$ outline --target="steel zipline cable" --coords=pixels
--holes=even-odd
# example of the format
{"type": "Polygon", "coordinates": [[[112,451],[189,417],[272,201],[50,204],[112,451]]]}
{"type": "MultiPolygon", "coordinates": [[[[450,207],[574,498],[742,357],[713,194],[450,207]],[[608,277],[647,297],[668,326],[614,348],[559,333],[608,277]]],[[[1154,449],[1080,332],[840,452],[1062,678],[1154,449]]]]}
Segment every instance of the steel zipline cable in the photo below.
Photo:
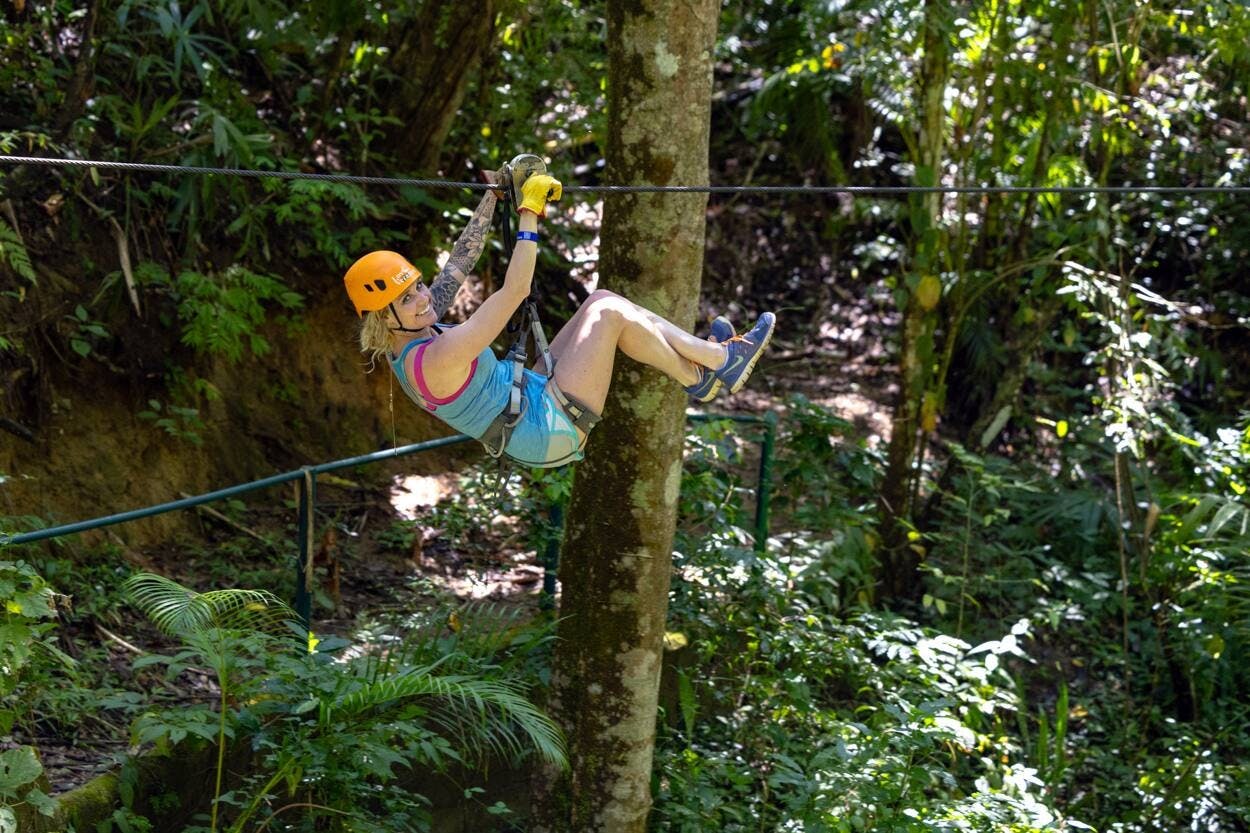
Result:
{"type": "MultiPolygon", "coordinates": [[[[1250,194],[1250,185],[1215,186],[1211,185],[1023,186],[986,185],[970,186],[861,186],[851,185],[829,186],[796,185],[782,186],[736,186],[580,185],[564,183],[564,192],[597,193],[633,193],[790,194],[794,193],[868,195],[944,193],[967,194],[1250,194]]],[[[421,188],[454,188],[484,191],[492,188],[490,184],[448,180],[313,173],[299,171],[259,170],[26,156],[0,155],[0,164],[13,166],[26,165],[127,171],[160,174],[186,174],[231,176],[249,178],[271,178],[371,185],[409,186],[421,188]]]]}

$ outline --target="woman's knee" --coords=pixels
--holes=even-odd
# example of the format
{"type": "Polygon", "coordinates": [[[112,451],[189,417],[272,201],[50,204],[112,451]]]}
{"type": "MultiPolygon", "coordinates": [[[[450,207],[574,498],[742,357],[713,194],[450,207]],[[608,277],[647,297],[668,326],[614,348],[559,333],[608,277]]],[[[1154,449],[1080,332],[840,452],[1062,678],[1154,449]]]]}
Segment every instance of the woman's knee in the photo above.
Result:
{"type": "Polygon", "coordinates": [[[632,303],[620,295],[609,290],[597,289],[588,296],[581,306],[581,311],[591,312],[597,317],[619,321],[624,321],[633,308],[632,303]]]}
{"type": "Polygon", "coordinates": [[[582,307],[588,307],[608,305],[616,303],[619,300],[624,300],[623,297],[616,293],[605,289],[596,289],[588,295],[586,299],[582,302],[582,307]]]}

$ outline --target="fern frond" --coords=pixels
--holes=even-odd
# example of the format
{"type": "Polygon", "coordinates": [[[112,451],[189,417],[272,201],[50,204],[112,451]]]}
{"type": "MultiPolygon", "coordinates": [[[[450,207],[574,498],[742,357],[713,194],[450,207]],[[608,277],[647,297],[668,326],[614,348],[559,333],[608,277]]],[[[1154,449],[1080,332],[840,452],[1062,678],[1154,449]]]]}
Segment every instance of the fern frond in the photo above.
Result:
{"type": "Polygon", "coordinates": [[[19,275],[33,284],[37,283],[35,273],[27,250],[19,234],[2,219],[0,219],[0,262],[7,262],[12,269],[19,275]]]}
{"type": "MultiPolygon", "coordinates": [[[[461,605],[436,608],[408,620],[410,630],[400,651],[394,654],[397,666],[415,665],[438,656],[456,655],[460,660],[477,661],[498,661],[503,653],[511,649],[528,650],[554,637],[555,623],[548,621],[525,621],[521,611],[516,608],[488,601],[481,601],[461,605]],[[459,622],[456,630],[447,633],[448,622],[453,618],[459,622]]],[[[447,666],[448,670],[461,668],[464,664],[453,659],[447,666]]]]}

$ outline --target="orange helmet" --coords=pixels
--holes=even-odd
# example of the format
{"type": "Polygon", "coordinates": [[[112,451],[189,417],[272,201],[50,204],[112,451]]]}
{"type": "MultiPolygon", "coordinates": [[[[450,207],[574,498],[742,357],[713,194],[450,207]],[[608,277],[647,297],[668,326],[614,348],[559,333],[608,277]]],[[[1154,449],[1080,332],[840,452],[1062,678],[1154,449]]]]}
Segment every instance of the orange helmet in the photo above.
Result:
{"type": "Polygon", "coordinates": [[[371,252],[358,259],[348,270],[344,277],[345,288],[360,317],[366,312],[384,309],[410,287],[413,280],[420,279],[422,272],[401,255],[392,251],[380,250],[371,252]]]}

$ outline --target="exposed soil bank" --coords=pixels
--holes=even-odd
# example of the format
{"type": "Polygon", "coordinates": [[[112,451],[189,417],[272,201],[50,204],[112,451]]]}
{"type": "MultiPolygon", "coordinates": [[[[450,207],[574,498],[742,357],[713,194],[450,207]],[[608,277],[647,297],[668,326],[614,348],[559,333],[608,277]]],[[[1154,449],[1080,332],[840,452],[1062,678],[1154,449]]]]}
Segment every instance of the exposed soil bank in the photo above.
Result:
{"type": "MultiPolygon", "coordinates": [[[[311,464],[357,455],[447,434],[447,429],[412,407],[396,384],[394,391],[394,435],[391,422],[389,374],[380,368],[367,375],[355,342],[355,320],[337,295],[319,300],[310,293],[302,333],[292,336],[276,328],[265,333],[274,349],[261,358],[249,354],[236,364],[219,363],[198,370],[222,395],[199,412],[201,444],[173,436],[139,415],[150,398],[166,398],[157,381],[146,386],[120,380],[115,372],[86,360],[88,372],[55,364],[43,365],[41,424],[31,425],[32,441],[0,431],[0,473],[8,477],[0,486],[0,515],[37,517],[49,524],[69,523],[175,500],[184,494],[199,494],[311,464]]],[[[83,534],[88,542],[108,535],[133,546],[163,541],[184,528],[192,513],[176,512],[83,534]]],[[[417,473],[436,473],[476,452],[467,444],[428,452],[387,465],[372,466],[360,476],[382,478],[394,468],[417,473]]],[[[271,489],[244,500],[283,499],[271,489]]]]}

